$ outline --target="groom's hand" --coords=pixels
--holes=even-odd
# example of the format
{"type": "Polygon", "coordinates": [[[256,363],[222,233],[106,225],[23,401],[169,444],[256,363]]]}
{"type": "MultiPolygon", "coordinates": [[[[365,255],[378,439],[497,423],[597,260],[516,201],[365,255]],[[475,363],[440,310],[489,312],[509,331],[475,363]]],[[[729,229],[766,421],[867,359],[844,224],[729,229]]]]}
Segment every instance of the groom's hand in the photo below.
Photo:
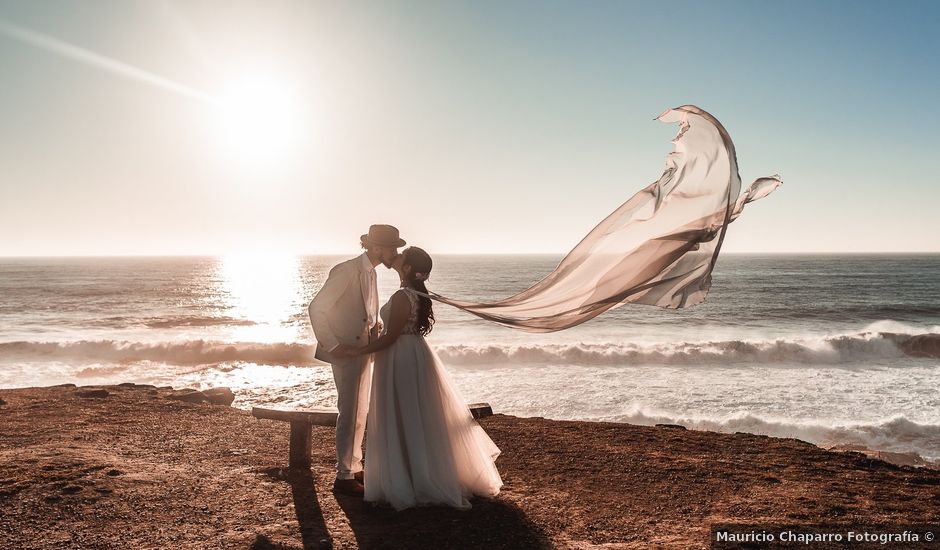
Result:
{"type": "Polygon", "coordinates": [[[344,344],[341,344],[334,349],[330,353],[333,357],[340,358],[347,358],[354,357],[356,349],[344,344]]]}

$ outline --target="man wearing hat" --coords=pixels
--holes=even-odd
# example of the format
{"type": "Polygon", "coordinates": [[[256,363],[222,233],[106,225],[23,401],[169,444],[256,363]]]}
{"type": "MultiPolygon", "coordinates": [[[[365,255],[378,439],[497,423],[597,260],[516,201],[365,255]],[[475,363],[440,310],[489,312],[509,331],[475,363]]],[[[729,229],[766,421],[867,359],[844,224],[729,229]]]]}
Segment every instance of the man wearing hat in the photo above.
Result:
{"type": "Polygon", "coordinates": [[[359,496],[363,494],[362,475],[362,445],[367,416],[371,383],[371,355],[338,358],[330,353],[346,347],[359,347],[378,337],[381,327],[378,302],[375,267],[381,262],[388,269],[398,254],[398,248],[407,243],[399,237],[398,229],[389,225],[371,225],[368,234],[361,235],[361,245],[366,251],[357,257],[335,265],[330,271],[327,279],[308,307],[309,316],[317,342],[315,357],[331,364],[338,395],[338,415],[336,429],[337,474],[333,489],[337,492],[359,496]]]}

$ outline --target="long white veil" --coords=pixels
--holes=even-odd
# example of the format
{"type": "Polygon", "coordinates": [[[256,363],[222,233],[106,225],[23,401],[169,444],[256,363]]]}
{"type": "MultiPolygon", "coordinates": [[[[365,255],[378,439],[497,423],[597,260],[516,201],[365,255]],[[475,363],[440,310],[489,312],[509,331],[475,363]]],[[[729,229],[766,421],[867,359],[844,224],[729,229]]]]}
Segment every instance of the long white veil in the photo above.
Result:
{"type": "Polygon", "coordinates": [[[700,303],[705,299],[711,284],[711,275],[729,223],[740,214],[745,204],[766,196],[783,183],[778,175],[755,180],[744,194],[740,194],[741,184],[734,146],[726,130],[713,116],[692,104],[666,110],[656,120],[680,123],[674,151],[667,155],[665,170],[659,180],[638,192],[597,225],[558,265],[549,275],[518,294],[495,302],[475,303],[450,298],[431,292],[429,297],[505,326],[533,332],[552,332],[578,325],[610,309],[629,303],[654,305],[666,308],[682,308],[700,303]]]}

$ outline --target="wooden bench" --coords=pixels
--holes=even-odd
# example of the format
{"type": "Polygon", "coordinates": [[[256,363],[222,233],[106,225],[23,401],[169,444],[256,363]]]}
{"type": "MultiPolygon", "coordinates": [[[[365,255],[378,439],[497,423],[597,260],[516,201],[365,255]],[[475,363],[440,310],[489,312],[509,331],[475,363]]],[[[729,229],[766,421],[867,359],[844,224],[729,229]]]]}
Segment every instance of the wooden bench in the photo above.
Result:
{"type": "MultiPolygon", "coordinates": [[[[270,409],[259,407],[252,407],[252,415],[256,418],[288,422],[290,426],[289,463],[290,468],[309,468],[310,463],[312,425],[335,427],[338,414],[335,409],[327,408],[319,408],[299,410],[270,409]]],[[[467,406],[475,419],[482,418],[493,414],[491,406],[487,403],[474,403],[467,406]]]]}

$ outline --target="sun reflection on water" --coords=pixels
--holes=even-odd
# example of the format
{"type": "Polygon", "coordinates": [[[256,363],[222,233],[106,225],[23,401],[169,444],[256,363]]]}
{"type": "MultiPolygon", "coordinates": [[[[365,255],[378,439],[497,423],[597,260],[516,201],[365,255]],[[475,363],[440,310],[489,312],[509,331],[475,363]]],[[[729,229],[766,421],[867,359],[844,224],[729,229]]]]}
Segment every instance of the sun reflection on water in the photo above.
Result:
{"type": "Polygon", "coordinates": [[[222,257],[218,264],[218,276],[221,297],[229,309],[228,314],[233,317],[253,321],[253,325],[233,327],[233,336],[244,341],[268,342],[291,341],[296,334],[296,327],[291,327],[291,320],[306,306],[302,302],[303,285],[300,261],[296,256],[267,254],[233,255],[222,257]]]}

